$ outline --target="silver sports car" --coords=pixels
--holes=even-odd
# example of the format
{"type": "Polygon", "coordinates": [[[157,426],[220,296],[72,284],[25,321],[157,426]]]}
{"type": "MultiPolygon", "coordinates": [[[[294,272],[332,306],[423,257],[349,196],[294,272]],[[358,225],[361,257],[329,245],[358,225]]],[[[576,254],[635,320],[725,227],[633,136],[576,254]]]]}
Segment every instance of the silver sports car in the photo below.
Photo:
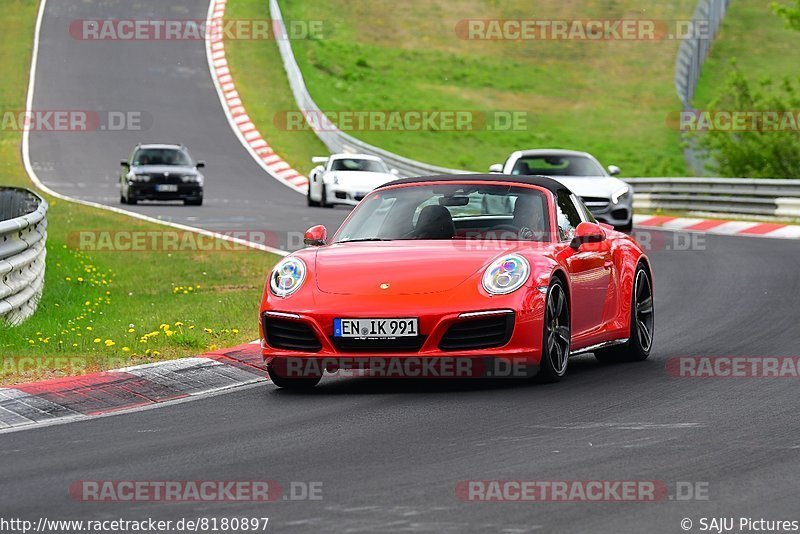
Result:
{"type": "Polygon", "coordinates": [[[532,149],[513,152],[503,164],[495,164],[490,167],[490,172],[514,175],[543,175],[552,177],[569,188],[573,192],[580,197],[596,219],[623,231],[632,230],[633,206],[633,188],[615,176],[621,171],[617,166],[609,165],[607,172],[598,161],[589,153],[576,151],[552,149],[532,149]]]}

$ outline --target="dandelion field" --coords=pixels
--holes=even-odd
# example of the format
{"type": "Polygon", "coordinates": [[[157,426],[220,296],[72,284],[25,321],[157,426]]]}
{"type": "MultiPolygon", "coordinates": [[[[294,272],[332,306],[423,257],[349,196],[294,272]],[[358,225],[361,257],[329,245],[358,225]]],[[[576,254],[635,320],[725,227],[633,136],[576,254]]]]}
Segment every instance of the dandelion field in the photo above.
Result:
{"type": "MultiPolygon", "coordinates": [[[[81,251],[74,232],[124,229],[132,231],[159,232],[166,227],[47,197],[50,207],[48,215],[47,265],[44,294],[35,316],[14,329],[0,323],[0,385],[85,373],[154,361],[198,355],[207,351],[248,342],[258,338],[258,308],[265,279],[278,257],[242,247],[216,247],[211,251],[81,251]]],[[[7,31],[0,35],[0,50],[4,50],[4,74],[0,81],[0,108],[23,109],[24,104],[37,2],[14,0],[5,5],[1,18],[7,31]]],[[[21,132],[2,130],[0,134],[0,185],[31,187],[20,158],[21,132]]]]}

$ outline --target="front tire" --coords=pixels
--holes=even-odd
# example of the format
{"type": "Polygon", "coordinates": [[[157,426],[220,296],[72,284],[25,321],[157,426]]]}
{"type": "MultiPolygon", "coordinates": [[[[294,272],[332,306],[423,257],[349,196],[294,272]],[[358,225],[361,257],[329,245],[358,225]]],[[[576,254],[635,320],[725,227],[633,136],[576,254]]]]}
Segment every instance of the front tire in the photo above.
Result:
{"type": "Polygon", "coordinates": [[[632,290],[632,297],[630,327],[630,336],[627,342],[623,344],[596,351],[595,356],[599,362],[608,363],[642,361],[648,358],[652,347],[654,327],[654,313],[652,285],[648,271],[643,264],[638,263],[634,276],[634,284],[632,290]]]}
{"type": "Polygon", "coordinates": [[[553,278],[546,294],[542,346],[542,354],[537,381],[546,383],[557,382],[565,375],[568,366],[571,338],[569,300],[562,281],[557,278],[553,278]]]}
{"type": "Polygon", "coordinates": [[[310,207],[317,207],[321,204],[318,202],[313,200],[311,195],[312,183],[314,182],[309,181],[308,189],[307,194],[307,205],[310,207]]]}
{"type": "Polygon", "coordinates": [[[616,227],[615,230],[625,233],[630,233],[633,229],[633,220],[629,221],[629,222],[623,225],[619,226],[616,227]]]}
{"type": "Polygon", "coordinates": [[[267,371],[272,382],[278,387],[284,389],[310,389],[316,386],[322,378],[321,374],[312,376],[292,377],[285,376],[282,372],[286,366],[277,366],[271,363],[267,365],[267,371]]]}
{"type": "Polygon", "coordinates": [[[329,208],[333,207],[333,205],[327,202],[327,194],[326,185],[323,183],[321,187],[321,192],[319,205],[325,208],[329,208]]]}

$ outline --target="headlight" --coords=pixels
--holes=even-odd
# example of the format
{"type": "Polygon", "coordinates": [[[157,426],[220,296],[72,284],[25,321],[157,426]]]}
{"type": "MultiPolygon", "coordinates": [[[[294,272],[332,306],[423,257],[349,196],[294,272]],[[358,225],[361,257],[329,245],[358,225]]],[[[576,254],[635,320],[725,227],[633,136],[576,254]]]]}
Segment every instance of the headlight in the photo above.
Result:
{"type": "Polygon", "coordinates": [[[614,192],[611,197],[612,203],[617,204],[620,200],[625,198],[629,195],[630,191],[630,187],[626,186],[614,192]]]}
{"type": "Polygon", "coordinates": [[[530,272],[530,267],[528,262],[524,257],[514,254],[503,257],[497,260],[490,265],[484,273],[482,280],[483,287],[489,294],[496,295],[502,295],[511,293],[521,287],[528,279],[530,272]]]}
{"type": "Polygon", "coordinates": [[[134,182],[149,182],[150,180],[150,175],[146,174],[133,174],[129,175],[129,181],[134,182]]]}
{"type": "Polygon", "coordinates": [[[270,276],[270,288],[273,294],[279,297],[284,298],[289,296],[298,290],[303,284],[306,274],[306,267],[303,261],[298,258],[290,257],[280,261],[273,270],[270,276]]]}
{"type": "Polygon", "coordinates": [[[202,185],[202,177],[198,175],[184,175],[181,180],[185,183],[197,183],[202,185]]]}

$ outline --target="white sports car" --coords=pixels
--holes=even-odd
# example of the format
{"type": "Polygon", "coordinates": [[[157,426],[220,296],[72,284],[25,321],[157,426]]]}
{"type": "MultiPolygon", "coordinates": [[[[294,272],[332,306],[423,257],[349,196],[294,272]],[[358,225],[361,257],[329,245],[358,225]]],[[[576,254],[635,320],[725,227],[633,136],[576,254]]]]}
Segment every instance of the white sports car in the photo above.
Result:
{"type": "Polygon", "coordinates": [[[595,157],[585,152],[551,149],[532,149],[513,152],[503,164],[495,164],[490,167],[490,172],[514,175],[543,175],[551,177],[563,184],[579,197],[597,220],[613,226],[618,230],[627,231],[632,230],[633,208],[633,188],[615,176],[620,173],[620,168],[610,164],[607,172],[595,157]]]}
{"type": "Polygon", "coordinates": [[[309,206],[331,207],[335,204],[355,205],[373,189],[397,178],[398,172],[394,169],[389,169],[382,159],[376,156],[361,154],[335,154],[328,157],[314,157],[311,161],[322,164],[314,168],[309,175],[309,185],[307,197],[309,206]]]}

